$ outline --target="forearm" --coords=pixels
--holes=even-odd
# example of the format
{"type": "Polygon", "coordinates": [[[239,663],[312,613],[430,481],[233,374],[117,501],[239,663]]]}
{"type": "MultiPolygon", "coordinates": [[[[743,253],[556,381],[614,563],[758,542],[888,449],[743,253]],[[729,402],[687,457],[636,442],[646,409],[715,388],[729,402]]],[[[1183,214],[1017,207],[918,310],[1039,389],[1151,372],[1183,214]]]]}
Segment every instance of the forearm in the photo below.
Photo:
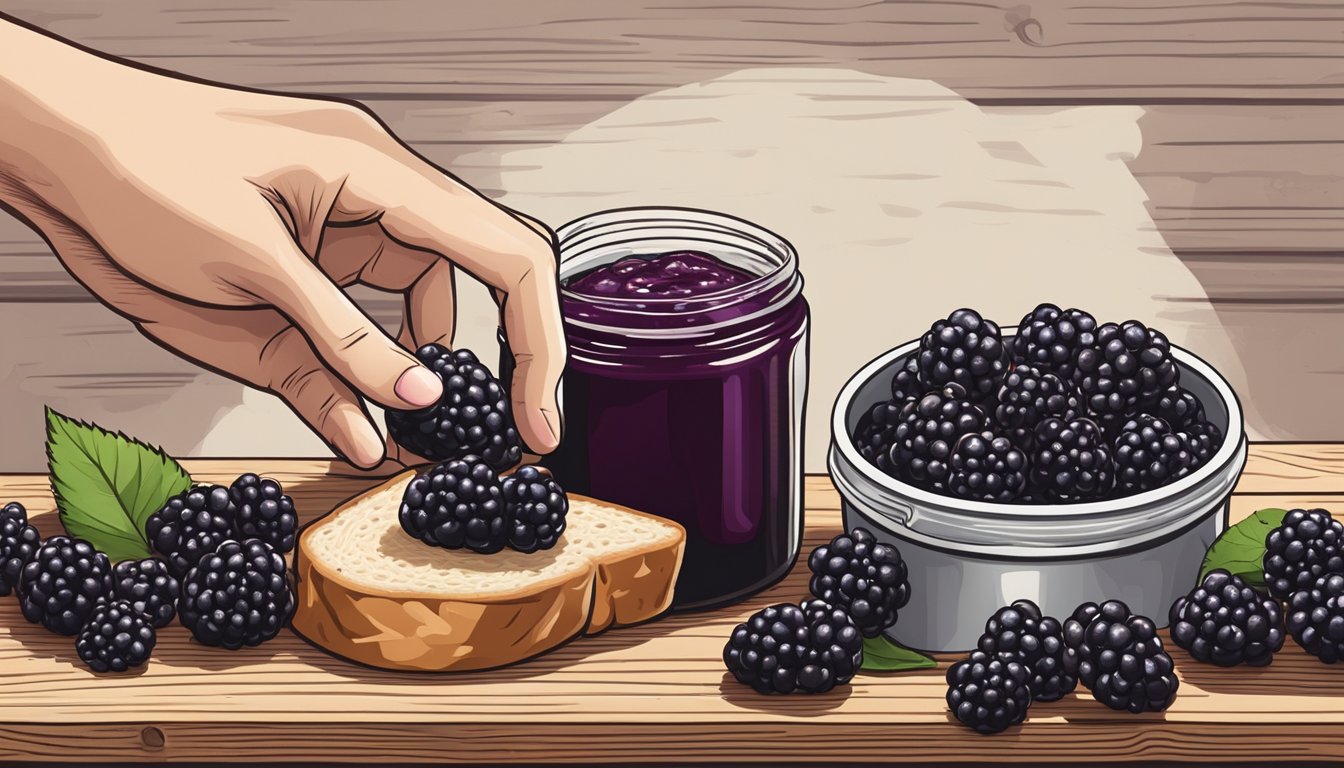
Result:
{"type": "Polygon", "coordinates": [[[96,119],[100,112],[122,113],[126,106],[118,103],[127,91],[126,73],[132,69],[34,31],[0,14],[0,201],[31,220],[32,208],[39,206],[52,210],[68,210],[76,206],[70,184],[88,169],[98,150],[100,132],[106,129],[96,119]]]}

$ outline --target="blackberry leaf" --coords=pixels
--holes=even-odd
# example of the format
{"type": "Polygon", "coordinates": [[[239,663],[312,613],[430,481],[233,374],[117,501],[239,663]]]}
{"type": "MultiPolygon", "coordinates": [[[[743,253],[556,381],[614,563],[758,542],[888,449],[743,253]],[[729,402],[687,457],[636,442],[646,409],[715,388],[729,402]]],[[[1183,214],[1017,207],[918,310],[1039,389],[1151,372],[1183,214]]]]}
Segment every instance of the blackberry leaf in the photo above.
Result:
{"type": "Polygon", "coordinates": [[[71,536],[86,540],[114,561],[153,556],[144,531],[145,521],[172,496],[191,488],[191,480],[182,466],[161,450],[120,433],[112,433],[93,424],[77,421],[47,408],[47,453],[52,487],[62,524],[71,536]]]}
{"type": "Polygon", "coordinates": [[[1241,578],[1247,585],[1263,592],[1266,588],[1263,567],[1267,536],[1283,523],[1288,510],[1277,508],[1267,508],[1256,511],[1250,516],[1225,530],[1208,549],[1197,580],[1201,583],[1212,570],[1221,569],[1241,578]]]}
{"type": "Polygon", "coordinates": [[[934,668],[938,663],[933,659],[916,651],[903,647],[883,635],[872,638],[863,638],[863,661],[860,669],[864,672],[895,672],[934,668]]]}

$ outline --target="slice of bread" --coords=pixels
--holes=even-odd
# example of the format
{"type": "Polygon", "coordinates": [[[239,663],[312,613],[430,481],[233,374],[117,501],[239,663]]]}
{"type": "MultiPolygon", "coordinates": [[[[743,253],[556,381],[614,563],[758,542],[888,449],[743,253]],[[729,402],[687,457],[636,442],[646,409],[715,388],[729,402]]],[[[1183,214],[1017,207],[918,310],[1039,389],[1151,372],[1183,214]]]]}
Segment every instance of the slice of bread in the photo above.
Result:
{"type": "Polygon", "coordinates": [[[397,517],[404,489],[415,473],[407,472],[346,502],[300,532],[296,557],[298,607],[291,626],[309,641],[340,656],[372,666],[400,670],[437,671],[485,669],[517,662],[552,648],[581,633],[593,634],[612,626],[639,623],[661,614],[670,604],[684,549],[685,530],[670,521],[571,493],[566,531],[555,548],[526,555],[509,549],[488,555],[429,546],[403,532],[397,517]]]}

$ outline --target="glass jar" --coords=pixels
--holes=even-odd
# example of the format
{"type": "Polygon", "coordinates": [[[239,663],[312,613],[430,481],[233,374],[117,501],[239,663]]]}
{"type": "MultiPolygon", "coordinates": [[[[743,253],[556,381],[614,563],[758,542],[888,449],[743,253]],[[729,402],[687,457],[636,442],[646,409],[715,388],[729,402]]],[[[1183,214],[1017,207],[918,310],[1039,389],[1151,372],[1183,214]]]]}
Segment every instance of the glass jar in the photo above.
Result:
{"type": "Polygon", "coordinates": [[[672,607],[679,609],[700,609],[732,603],[763,589],[786,575],[799,551],[803,511],[802,455],[809,319],[796,252],[786,240],[749,222],[713,212],[676,208],[634,208],[604,212],[577,220],[559,229],[561,304],[570,357],[561,388],[565,428],[561,447],[544,461],[565,488],[675,520],[686,528],[688,541],[672,607]],[[679,297],[583,295],[567,288],[566,281],[620,259],[690,251],[707,254],[751,277],[730,287],[679,297]]]}

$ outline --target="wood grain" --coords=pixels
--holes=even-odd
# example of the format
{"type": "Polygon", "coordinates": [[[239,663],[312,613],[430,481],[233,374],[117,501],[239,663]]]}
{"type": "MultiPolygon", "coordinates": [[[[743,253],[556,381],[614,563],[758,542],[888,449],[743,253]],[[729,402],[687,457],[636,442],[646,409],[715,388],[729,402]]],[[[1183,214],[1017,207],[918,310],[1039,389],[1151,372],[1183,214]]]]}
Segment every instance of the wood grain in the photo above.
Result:
{"type": "MultiPolygon", "coordinates": [[[[806,568],[797,568],[782,583],[739,606],[698,614],[674,614],[653,623],[586,638],[517,667],[462,675],[407,675],[358,667],[326,656],[287,632],[262,647],[231,653],[200,647],[178,626],[163,630],[153,661],[140,675],[96,677],[76,662],[71,642],[23,622],[12,599],[0,603],[0,762],[38,760],[404,761],[453,763],[674,761],[679,762],[901,761],[910,762],[1157,760],[1338,760],[1338,728],[1344,724],[1344,677],[1289,644],[1270,667],[1255,671],[1197,666],[1178,650],[1174,652],[1183,686],[1174,706],[1164,714],[1136,716],[1109,711],[1082,695],[1034,708],[1026,724],[997,738],[981,738],[948,720],[943,673],[955,657],[941,656],[938,670],[862,676],[851,685],[819,697],[760,697],[727,678],[718,655],[732,625],[763,604],[794,599],[806,592],[806,568]]],[[[1256,507],[1310,500],[1344,503],[1344,453],[1339,446],[1278,444],[1253,447],[1246,474],[1233,499],[1235,518],[1256,507]]],[[[226,481],[245,469],[261,469],[283,481],[307,521],[353,493],[376,484],[379,477],[327,461],[192,460],[186,465],[198,481],[226,481]]],[[[824,475],[807,478],[805,553],[839,529],[839,496],[824,475]]],[[[0,474],[0,496],[25,502],[40,528],[57,526],[45,477],[0,474]]]]}

